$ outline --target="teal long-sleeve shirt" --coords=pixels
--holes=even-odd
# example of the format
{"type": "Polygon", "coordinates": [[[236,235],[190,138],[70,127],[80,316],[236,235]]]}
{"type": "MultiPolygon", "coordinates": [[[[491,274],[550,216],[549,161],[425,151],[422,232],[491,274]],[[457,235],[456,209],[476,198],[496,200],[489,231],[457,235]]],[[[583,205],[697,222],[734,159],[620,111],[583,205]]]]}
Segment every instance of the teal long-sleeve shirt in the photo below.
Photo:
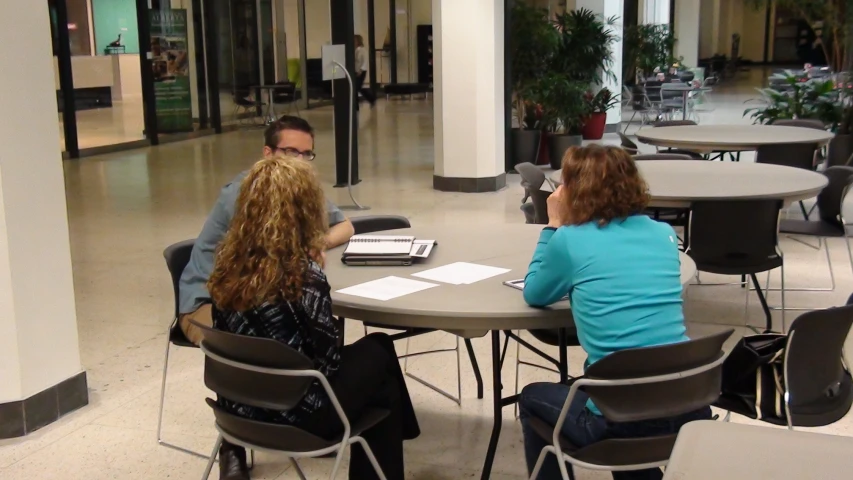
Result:
{"type": "MultiPolygon", "coordinates": [[[[543,229],[525,279],[524,300],[531,306],[544,307],[557,302],[568,293],[580,344],[588,356],[587,365],[591,365],[605,356],[619,350],[676,343],[687,340],[682,307],[682,287],[680,279],[680,260],[676,234],[669,225],[657,222],[645,215],[636,215],[621,219],[616,219],[603,226],[593,223],[543,229]]],[[[593,405],[587,404],[596,413],[600,413],[593,405]]]]}

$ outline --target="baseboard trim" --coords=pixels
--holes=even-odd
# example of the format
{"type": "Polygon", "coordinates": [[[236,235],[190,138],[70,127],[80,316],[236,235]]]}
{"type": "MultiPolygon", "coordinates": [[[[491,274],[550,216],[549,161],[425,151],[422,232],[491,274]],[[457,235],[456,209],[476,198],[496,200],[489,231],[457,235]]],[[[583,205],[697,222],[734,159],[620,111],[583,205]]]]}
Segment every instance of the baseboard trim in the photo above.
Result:
{"type": "Polygon", "coordinates": [[[88,404],[88,389],[86,371],[76,375],[23,400],[4,403],[0,403],[0,439],[14,438],[25,436],[56,421],[63,416],[88,404]]]}
{"type": "Polygon", "coordinates": [[[475,178],[457,177],[445,177],[434,174],[433,181],[433,189],[441,191],[450,192],[473,193],[494,192],[506,187],[506,174],[502,173],[494,177],[475,178]]]}

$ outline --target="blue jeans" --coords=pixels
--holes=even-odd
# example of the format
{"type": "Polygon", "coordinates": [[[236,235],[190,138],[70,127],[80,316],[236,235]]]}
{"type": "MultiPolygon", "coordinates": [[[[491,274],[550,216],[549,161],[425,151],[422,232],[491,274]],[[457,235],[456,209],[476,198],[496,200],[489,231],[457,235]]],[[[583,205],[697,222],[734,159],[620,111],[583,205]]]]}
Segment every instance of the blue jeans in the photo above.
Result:
{"type": "MultiPolygon", "coordinates": [[[[609,438],[632,438],[676,433],[684,424],[694,420],[711,419],[710,406],[681,416],[662,419],[623,423],[613,423],[587,409],[586,404],[589,396],[579,390],[572,402],[561,430],[562,434],[576,446],[581,447],[609,438]]],[[[529,426],[529,417],[535,416],[553,425],[557,423],[560,412],[569,392],[569,386],[550,383],[535,383],[523,388],[519,402],[521,420],[524,438],[525,455],[529,473],[531,473],[543,448],[552,442],[541,437],[529,426]]],[[[544,462],[536,480],[552,480],[561,478],[556,456],[549,454],[544,462]]],[[[662,479],[662,472],[658,469],[612,473],[614,480],[641,479],[662,479]]],[[[571,465],[567,465],[570,476],[574,480],[571,465]]]]}

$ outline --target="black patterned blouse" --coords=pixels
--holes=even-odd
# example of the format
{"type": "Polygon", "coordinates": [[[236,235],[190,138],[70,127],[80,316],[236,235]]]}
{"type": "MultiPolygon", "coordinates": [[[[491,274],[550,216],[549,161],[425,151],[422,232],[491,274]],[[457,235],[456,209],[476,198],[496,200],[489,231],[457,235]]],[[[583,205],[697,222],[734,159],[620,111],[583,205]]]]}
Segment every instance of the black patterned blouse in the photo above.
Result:
{"type": "MultiPolygon", "coordinates": [[[[329,378],[333,377],[339,367],[340,359],[339,353],[343,332],[341,322],[332,316],[330,290],[325,274],[317,263],[311,261],[303,287],[303,297],[296,302],[266,303],[246,312],[229,312],[213,308],[213,322],[214,328],[236,334],[277,340],[302,353],[314,361],[314,368],[329,378]]],[[[270,410],[239,404],[220,397],[219,402],[222,407],[233,414],[260,421],[284,424],[298,424],[302,419],[327,403],[329,399],[319,382],[315,381],[297,406],[287,411],[270,410]]]]}

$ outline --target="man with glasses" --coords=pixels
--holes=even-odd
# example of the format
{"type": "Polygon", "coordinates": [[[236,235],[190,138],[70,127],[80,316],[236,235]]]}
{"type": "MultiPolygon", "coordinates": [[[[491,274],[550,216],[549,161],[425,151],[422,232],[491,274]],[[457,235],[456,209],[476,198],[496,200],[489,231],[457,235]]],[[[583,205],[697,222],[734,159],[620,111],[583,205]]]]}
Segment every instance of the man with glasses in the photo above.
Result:
{"type": "MultiPolygon", "coordinates": [[[[196,241],[188,264],[184,270],[180,280],[179,295],[180,327],[190,341],[198,345],[202,338],[201,331],[190,323],[190,319],[205,325],[212,325],[210,298],[206,285],[213,268],[216,247],[225,235],[231,221],[242,181],[248,170],[237,175],[230,183],[224,186],[196,241]]],[[[315,158],[314,148],[314,131],[308,122],[301,118],[292,116],[284,116],[266,128],[263,155],[268,156],[278,153],[310,161],[315,158]]],[[[326,239],[327,248],[332,248],[347,242],[354,233],[353,225],[334,204],[326,200],[329,228],[326,239]]]]}

